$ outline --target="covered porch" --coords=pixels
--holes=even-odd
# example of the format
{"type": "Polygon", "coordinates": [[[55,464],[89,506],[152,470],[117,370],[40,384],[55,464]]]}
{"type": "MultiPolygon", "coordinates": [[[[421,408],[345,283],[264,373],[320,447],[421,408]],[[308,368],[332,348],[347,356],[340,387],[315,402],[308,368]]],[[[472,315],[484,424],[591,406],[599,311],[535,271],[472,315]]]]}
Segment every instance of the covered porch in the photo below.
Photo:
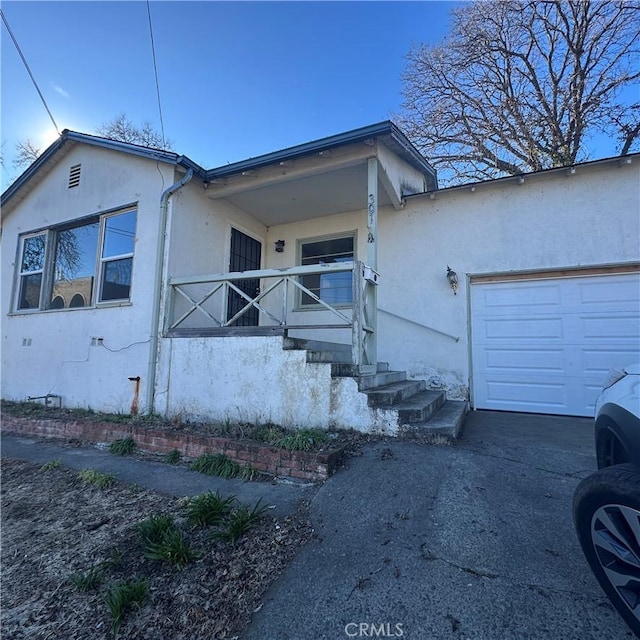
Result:
{"type": "Polygon", "coordinates": [[[436,188],[435,172],[392,123],[384,123],[208,171],[196,203],[183,203],[184,208],[174,213],[164,307],[162,335],[167,338],[280,335],[348,345],[353,372],[359,375],[373,375],[377,366],[377,288],[384,280],[378,269],[378,216],[403,208],[405,195],[436,188]],[[188,251],[188,262],[183,259],[188,245],[202,248],[188,251]],[[202,223],[191,225],[189,219],[194,219],[202,223]]]}

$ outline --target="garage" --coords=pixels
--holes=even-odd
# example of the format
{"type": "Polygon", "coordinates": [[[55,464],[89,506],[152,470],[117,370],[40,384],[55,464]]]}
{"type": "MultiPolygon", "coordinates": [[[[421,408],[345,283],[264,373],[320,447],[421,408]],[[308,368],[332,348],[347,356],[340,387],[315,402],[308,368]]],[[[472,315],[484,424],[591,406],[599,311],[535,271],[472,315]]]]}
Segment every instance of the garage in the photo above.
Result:
{"type": "Polygon", "coordinates": [[[509,276],[483,276],[471,278],[471,320],[472,400],[474,408],[579,416],[593,416],[595,400],[608,369],[640,361],[640,272],[578,270],[558,274],[550,273],[509,276]]]}

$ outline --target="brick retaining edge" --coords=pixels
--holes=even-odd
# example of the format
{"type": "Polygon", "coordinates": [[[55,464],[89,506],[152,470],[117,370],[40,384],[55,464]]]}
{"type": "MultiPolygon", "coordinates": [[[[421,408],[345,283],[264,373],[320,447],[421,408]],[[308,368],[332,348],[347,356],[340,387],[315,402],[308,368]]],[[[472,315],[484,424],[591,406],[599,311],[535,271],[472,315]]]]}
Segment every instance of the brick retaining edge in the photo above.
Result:
{"type": "Polygon", "coordinates": [[[133,438],[139,450],[155,453],[168,453],[176,448],[185,458],[193,459],[203,454],[224,454],[240,465],[249,465],[258,471],[276,476],[315,482],[325,480],[335,472],[346,448],[342,447],[319,453],[287,450],[260,444],[253,441],[193,434],[185,434],[133,425],[93,422],[22,418],[3,415],[1,429],[6,434],[30,435],[60,439],[75,439],[92,442],[111,442],[116,439],[133,438]]]}

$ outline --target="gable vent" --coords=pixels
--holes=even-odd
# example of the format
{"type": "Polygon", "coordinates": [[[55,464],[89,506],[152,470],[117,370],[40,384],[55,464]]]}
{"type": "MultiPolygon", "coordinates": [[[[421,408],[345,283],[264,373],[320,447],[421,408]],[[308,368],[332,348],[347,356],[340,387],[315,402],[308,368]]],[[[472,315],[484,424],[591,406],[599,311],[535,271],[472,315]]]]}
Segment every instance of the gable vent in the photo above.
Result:
{"type": "Polygon", "coordinates": [[[77,187],[80,183],[81,169],[81,164],[77,164],[70,167],[68,187],[69,188],[77,187]]]}

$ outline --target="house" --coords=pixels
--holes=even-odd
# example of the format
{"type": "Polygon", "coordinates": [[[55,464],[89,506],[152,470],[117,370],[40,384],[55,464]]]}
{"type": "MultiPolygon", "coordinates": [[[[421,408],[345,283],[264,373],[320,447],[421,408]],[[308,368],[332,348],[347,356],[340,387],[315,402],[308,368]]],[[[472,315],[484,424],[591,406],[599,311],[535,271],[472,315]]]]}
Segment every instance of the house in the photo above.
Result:
{"type": "Polygon", "coordinates": [[[107,412],[152,412],[182,418],[276,423],[289,427],[336,427],[388,433],[429,426],[457,431],[467,407],[591,416],[599,384],[608,369],[640,358],[640,154],[439,190],[435,171],[392,122],[384,122],[207,171],[182,155],[67,131],[2,195],[2,398],[16,400],[34,398],[107,412]]]}

